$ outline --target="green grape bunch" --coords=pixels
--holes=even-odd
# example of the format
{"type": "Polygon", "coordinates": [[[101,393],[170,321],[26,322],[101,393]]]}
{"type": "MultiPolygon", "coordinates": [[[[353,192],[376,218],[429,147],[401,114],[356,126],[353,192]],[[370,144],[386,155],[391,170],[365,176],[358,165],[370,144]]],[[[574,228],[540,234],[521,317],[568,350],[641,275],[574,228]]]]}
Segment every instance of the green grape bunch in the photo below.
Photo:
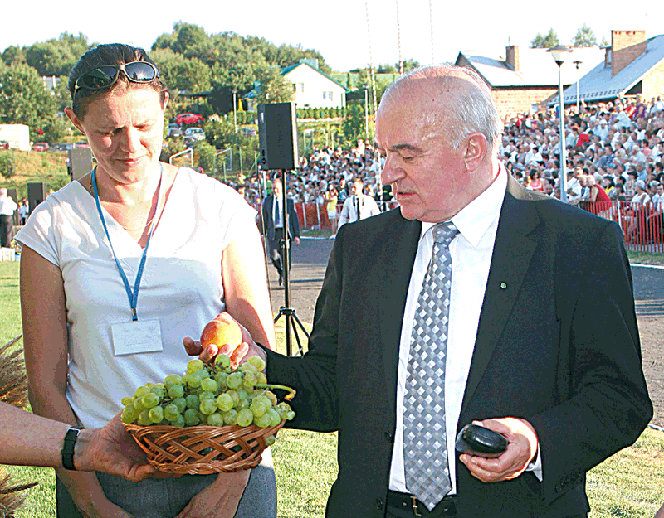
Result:
{"type": "MultiPolygon", "coordinates": [[[[169,374],[162,383],[149,383],[139,387],[131,397],[126,397],[121,400],[124,407],[121,417],[123,423],[143,426],[158,425],[168,425],[181,428],[202,425],[217,426],[237,425],[245,427],[253,424],[261,428],[276,427],[285,420],[293,420],[295,413],[287,402],[279,402],[272,389],[286,390],[290,393],[284,397],[289,401],[295,394],[294,389],[279,385],[268,385],[264,372],[266,362],[254,355],[235,370],[231,368],[231,359],[222,353],[216,357],[212,364],[195,359],[188,362],[187,371],[183,375],[169,374]]],[[[276,439],[272,436],[265,440],[270,446],[276,439]]]]}

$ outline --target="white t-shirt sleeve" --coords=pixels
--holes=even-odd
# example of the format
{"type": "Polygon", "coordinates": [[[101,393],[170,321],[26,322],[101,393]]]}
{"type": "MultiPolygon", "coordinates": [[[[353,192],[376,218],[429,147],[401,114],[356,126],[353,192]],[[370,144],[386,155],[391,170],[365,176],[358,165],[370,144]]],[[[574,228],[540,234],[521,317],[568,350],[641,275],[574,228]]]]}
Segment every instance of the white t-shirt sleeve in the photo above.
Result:
{"type": "Polygon", "coordinates": [[[55,213],[55,207],[48,198],[38,206],[29,218],[24,226],[17,234],[15,239],[23,245],[30,248],[55,265],[60,266],[59,242],[54,231],[57,225],[57,216],[55,213]]]}

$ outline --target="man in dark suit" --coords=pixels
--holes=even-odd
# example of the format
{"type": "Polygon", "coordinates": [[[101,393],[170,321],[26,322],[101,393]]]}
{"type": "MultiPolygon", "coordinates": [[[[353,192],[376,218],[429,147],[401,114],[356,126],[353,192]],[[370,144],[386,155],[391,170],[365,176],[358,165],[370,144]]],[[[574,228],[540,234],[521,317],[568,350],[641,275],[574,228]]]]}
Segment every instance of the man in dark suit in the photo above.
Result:
{"type": "MultiPolygon", "coordinates": [[[[279,285],[282,285],[283,269],[281,253],[281,242],[284,238],[284,232],[282,186],[281,180],[277,178],[272,181],[272,194],[265,198],[262,208],[262,233],[265,237],[267,244],[269,256],[279,275],[279,285]]],[[[300,227],[293,201],[287,198],[287,203],[288,219],[290,231],[289,236],[297,246],[300,242],[300,227]]]]}
{"type": "Polygon", "coordinates": [[[249,343],[250,352],[267,358],[267,380],[295,387],[293,427],[338,432],[338,476],[331,491],[326,512],[327,518],[425,516],[513,518],[587,517],[589,508],[585,490],[585,472],[637,439],[653,415],[643,375],[630,272],[618,226],[523,188],[509,176],[496,157],[501,125],[488,88],[480,77],[465,68],[442,66],[418,70],[397,81],[385,92],[376,119],[376,140],[385,160],[382,183],[391,184],[400,208],[339,229],[316,308],[310,351],[302,358],[287,358],[249,343]],[[476,422],[507,437],[509,445],[497,459],[454,453],[455,436],[464,425],[476,422]],[[424,401],[412,392],[413,385],[427,395],[424,401]],[[425,302],[425,293],[447,293],[425,302]],[[441,279],[448,292],[432,288],[441,279]],[[442,228],[448,241],[438,243],[442,228]],[[429,307],[435,316],[422,320],[429,307]],[[412,420],[418,410],[426,419],[412,420]],[[422,377],[428,365],[433,375],[422,377]]]}

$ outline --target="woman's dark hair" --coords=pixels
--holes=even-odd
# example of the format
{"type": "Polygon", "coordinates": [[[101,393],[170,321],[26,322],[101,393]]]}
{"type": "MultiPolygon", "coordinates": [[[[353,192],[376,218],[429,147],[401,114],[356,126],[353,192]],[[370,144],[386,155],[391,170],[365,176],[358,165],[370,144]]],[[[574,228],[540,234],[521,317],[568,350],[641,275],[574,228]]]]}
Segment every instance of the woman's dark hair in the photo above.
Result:
{"type": "MultiPolygon", "coordinates": [[[[70,72],[68,86],[72,101],[72,109],[78,118],[83,118],[88,103],[99,96],[104,95],[121,83],[126,86],[130,83],[122,72],[118,78],[117,82],[107,90],[91,90],[84,88],[76,89],[76,82],[83,75],[101,66],[114,66],[139,61],[144,61],[156,66],[154,62],[142,48],[115,43],[99,45],[88,51],[82,56],[70,72]]],[[[141,86],[149,86],[161,94],[161,102],[164,104],[166,87],[162,80],[157,75],[152,82],[141,84],[141,86]]]]}

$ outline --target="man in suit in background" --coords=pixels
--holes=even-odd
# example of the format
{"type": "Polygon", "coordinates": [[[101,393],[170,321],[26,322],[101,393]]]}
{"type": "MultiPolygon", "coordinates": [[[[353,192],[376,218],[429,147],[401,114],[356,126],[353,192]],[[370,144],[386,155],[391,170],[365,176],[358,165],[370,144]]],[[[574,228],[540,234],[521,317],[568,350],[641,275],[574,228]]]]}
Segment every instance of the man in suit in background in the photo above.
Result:
{"type": "MultiPolygon", "coordinates": [[[[275,178],[272,182],[272,194],[267,196],[264,201],[262,208],[261,230],[267,241],[269,257],[272,263],[275,267],[279,275],[279,285],[282,285],[283,269],[281,250],[281,242],[284,238],[284,223],[282,189],[282,183],[280,178],[275,178]]],[[[295,210],[293,200],[287,199],[288,220],[290,229],[289,236],[297,246],[300,244],[300,227],[298,218],[295,210]]]]}
{"type": "Polygon", "coordinates": [[[351,188],[352,194],[344,202],[339,221],[339,227],[347,223],[351,223],[360,220],[379,214],[380,211],[374,199],[370,196],[364,194],[364,182],[361,177],[356,177],[351,188]]]}
{"type": "Polygon", "coordinates": [[[316,308],[310,351],[302,358],[288,358],[250,343],[250,353],[266,357],[268,382],[292,385],[298,392],[292,403],[297,415],[289,426],[327,432],[338,430],[338,477],[331,490],[326,511],[327,518],[429,516],[456,516],[466,518],[545,518],[586,517],[589,510],[585,489],[585,472],[637,439],[653,415],[643,374],[630,271],[617,225],[526,189],[511,179],[497,157],[501,126],[488,86],[473,70],[448,65],[415,70],[386,89],[376,117],[376,140],[385,160],[382,181],[391,185],[400,208],[339,229],[316,308]],[[471,421],[504,435],[510,443],[496,459],[455,453],[455,435],[471,421]]]}

